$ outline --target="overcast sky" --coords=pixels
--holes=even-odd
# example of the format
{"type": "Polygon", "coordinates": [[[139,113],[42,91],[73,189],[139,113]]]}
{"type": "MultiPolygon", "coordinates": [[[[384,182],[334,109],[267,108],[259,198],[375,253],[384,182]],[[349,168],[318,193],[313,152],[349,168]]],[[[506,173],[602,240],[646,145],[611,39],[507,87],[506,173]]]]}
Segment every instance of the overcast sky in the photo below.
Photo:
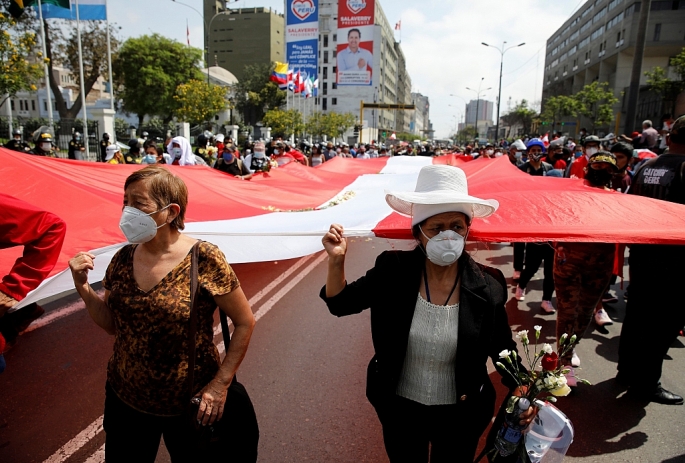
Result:
{"type": "MultiPolygon", "coordinates": [[[[494,49],[483,46],[481,41],[501,47],[503,41],[508,41],[507,46],[526,42],[523,47],[512,49],[505,54],[503,72],[501,114],[507,113],[510,98],[513,105],[522,99],[538,103],[541,95],[546,41],[586,0],[560,0],[553,2],[542,0],[486,0],[472,1],[442,0],[380,0],[390,25],[402,21],[401,40],[413,89],[428,96],[431,102],[430,116],[438,137],[445,137],[454,131],[456,118],[463,118],[465,102],[475,98],[475,92],[467,91],[466,87],[477,88],[480,80],[484,77],[482,88],[492,87],[483,97],[495,102],[499,76],[500,54],[494,49]]],[[[191,9],[170,0],[150,0],[135,2],[128,0],[108,0],[110,19],[121,26],[120,34],[122,38],[133,37],[155,32],[185,43],[186,37],[186,20],[189,24],[191,45],[203,48],[203,29],[201,16],[191,9]]],[[[284,8],[284,0],[241,0],[230,3],[234,7],[272,7],[281,13],[284,8]]],[[[180,0],[196,9],[202,12],[202,0],[180,0]]]]}

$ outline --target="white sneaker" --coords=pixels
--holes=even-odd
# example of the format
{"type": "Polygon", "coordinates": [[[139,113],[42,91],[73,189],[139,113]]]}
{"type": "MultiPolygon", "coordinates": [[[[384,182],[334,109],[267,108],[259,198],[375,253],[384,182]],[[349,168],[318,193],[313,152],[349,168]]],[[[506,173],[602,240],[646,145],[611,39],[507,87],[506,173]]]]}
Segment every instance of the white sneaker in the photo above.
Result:
{"type": "Polygon", "coordinates": [[[603,308],[595,312],[594,317],[595,322],[598,326],[602,327],[603,326],[613,325],[613,321],[608,315],[604,309],[603,308]]]}
{"type": "Polygon", "coordinates": [[[580,360],[574,348],[572,352],[571,366],[574,367],[580,367],[580,360]]]}
{"type": "Polygon", "coordinates": [[[519,288],[521,287],[517,285],[515,292],[515,298],[519,301],[524,301],[525,299],[525,289],[519,288]]]}
{"type": "Polygon", "coordinates": [[[550,314],[555,313],[555,309],[551,302],[552,301],[544,301],[543,299],[541,306],[542,310],[547,313],[550,314]]]}
{"type": "Polygon", "coordinates": [[[515,270],[513,274],[512,280],[519,280],[521,275],[521,272],[515,270]]]}
{"type": "Polygon", "coordinates": [[[572,388],[577,387],[577,381],[575,375],[574,369],[572,366],[565,367],[565,369],[571,370],[565,376],[567,381],[567,385],[572,388]]]}

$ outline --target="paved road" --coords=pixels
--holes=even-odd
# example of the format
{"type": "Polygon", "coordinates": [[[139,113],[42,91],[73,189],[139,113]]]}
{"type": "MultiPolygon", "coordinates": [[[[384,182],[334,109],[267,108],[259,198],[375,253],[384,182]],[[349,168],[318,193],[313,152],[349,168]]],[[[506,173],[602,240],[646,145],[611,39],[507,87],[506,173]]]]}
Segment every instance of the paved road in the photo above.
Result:
{"type": "MultiPolygon", "coordinates": [[[[234,266],[248,297],[259,301],[252,308],[260,317],[239,377],[252,395],[261,429],[260,462],[386,462],[378,420],[364,396],[366,365],[372,354],[368,313],[340,319],[329,315],[317,294],[325,279],[326,265],[318,256],[283,262],[234,266]],[[272,283],[285,272],[289,275],[279,284],[272,283]]],[[[0,462],[101,462],[104,436],[99,427],[104,397],[105,366],[111,352],[112,339],[91,322],[86,312],[82,310],[22,336],[19,345],[7,355],[8,369],[0,378],[0,462]]],[[[601,332],[592,327],[578,349],[583,365],[582,374],[595,386],[581,386],[572,396],[562,399],[559,404],[576,426],[576,439],[566,460],[576,462],[685,462],[685,408],[649,404],[642,408],[622,397],[613,380],[623,302],[611,307],[610,314],[618,323],[601,332]]],[[[550,338],[554,335],[554,316],[540,313],[541,280],[531,282],[526,302],[508,301],[512,329],[530,329],[538,323],[550,338]]],[[[355,279],[373,264],[374,256],[384,249],[406,247],[406,243],[392,243],[382,240],[352,242],[348,264],[348,279],[355,279]]],[[[685,348],[679,340],[671,351],[663,379],[666,387],[685,393],[685,348]]],[[[511,247],[497,245],[469,245],[476,260],[501,268],[507,277],[511,277],[511,247]]],[[[74,297],[47,305],[48,312],[79,303],[74,297]]],[[[162,445],[157,462],[170,461],[162,445]]]]}

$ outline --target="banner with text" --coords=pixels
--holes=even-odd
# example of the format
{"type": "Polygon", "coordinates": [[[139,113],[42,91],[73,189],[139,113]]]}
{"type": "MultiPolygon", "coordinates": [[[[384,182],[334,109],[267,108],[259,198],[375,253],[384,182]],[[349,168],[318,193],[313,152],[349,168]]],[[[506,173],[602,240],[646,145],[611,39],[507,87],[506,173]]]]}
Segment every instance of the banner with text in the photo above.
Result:
{"type": "Polygon", "coordinates": [[[303,81],[311,77],[312,82],[318,79],[318,63],[319,7],[319,0],[286,0],[286,57],[289,67],[296,73],[300,71],[303,81]]]}
{"type": "Polygon", "coordinates": [[[338,0],[338,34],[337,57],[337,84],[349,86],[372,86],[375,10],[375,0],[338,0]]]}

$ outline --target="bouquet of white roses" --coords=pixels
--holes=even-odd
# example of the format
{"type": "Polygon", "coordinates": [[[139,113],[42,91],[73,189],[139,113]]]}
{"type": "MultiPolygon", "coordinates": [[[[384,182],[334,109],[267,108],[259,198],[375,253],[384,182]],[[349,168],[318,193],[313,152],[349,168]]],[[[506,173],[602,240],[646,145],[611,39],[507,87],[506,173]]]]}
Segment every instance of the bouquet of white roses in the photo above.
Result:
{"type": "MultiPolygon", "coordinates": [[[[503,350],[499,356],[501,360],[495,364],[501,372],[510,375],[516,382],[523,394],[521,397],[515,396],[510,397],[507,403],[505,422],[496,437],[494,453],[504,456],[511,455],[518,450],[521,456],[526,455],[523,434],[523,426],[519,425],[519,414],[535,404],[536,397],[544,393],[548,395],[544,398],[550,402],[556,402],[556,398],[568,395],[572,391],[568,385],[566,376],[570,371],[569,367],[561,364],[560,360],[573,349],[576,341],[575,334],[569,338],[567,334],[563,334],[559,340],[559,353],[555,352],[550,344],[542,343],[538,350],[538,343],[541,332],[541,326],[535,325],[535,337],[531,353],[531,342],[527,330],[519,331],[516,336],[521,342],[524,348],[524,352],[528,365],[528,370],[521,369],[516,351],[503,350]]],[[[576,378],[581,383],[590,384],[587,380],[576,378]]]]}

